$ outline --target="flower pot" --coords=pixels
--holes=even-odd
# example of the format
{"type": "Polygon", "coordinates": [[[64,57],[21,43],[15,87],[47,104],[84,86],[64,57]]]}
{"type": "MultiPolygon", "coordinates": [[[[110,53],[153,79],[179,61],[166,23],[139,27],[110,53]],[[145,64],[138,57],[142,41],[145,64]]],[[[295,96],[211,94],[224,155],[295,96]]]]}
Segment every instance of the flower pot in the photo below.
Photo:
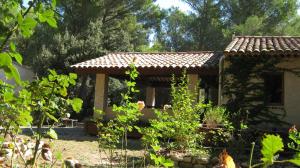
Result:
{"type": "Polygon", "coordinates": [[[85,131],[90,135],[97,135],[98,134],[98,130],[97,127],[96,122],[92,121],[89,121],[85,122],[85,131]]]}

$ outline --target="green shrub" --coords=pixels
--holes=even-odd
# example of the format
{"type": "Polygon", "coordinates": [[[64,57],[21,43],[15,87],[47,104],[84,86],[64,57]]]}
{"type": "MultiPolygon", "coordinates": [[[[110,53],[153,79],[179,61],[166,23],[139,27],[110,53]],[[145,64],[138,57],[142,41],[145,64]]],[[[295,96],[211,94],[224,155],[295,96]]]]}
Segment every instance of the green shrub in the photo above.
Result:
{"type": "Polygon", "coordinates": [[[140,132],[144,132],[143,140],[144,144],[150,148],[150,152],[157,151],[153,148],[158,148],[170,150],[190,150],[195,149],[201,147],[198,145],[199,139],[201,142],[202,136],[198,133],[198,129],[200,125],[200,118],[199,109],[205,106],[201,103],[197,103],[196,95],[191,92],[188,87],[188,79],[185,71],[181,78],[177,82],[173,76],[171,87],[172,105],[170,109],[160,110],[155,110],[156,118],[151,120],[150,121],[150,127],[146,128],[140,132]]]}
{"type": "Polygon", "coordinates": [[[228,120],[228,118],[226,112],[226,108],[219,106],[215,106],[217,107],[211,107],[205,112],[203,122],[206,123],[207,127],[214,128],[221,124],[226,124],[228,120]]]}
{"type": "MultiPolygon", "coordinates": [[[[136,126],[140,116],[142,116],[141,110],[142,110],[141,106],[136,102],[135,103],[132,96],[140,91],[136,89],[136,79],[139,74],[133,62],[130,65],[130,70],[126,71],[126,75],[128,75],[129,79],[125,81],[126,85],[126,92],[121,94],[122,99],[122,103],[119,105],[113,104],[113,110],[115,113],[116,117],[110,120],[107,124],[103,124],[100,117],[97,122],[98,132],[98,138],[99,150],[102,150],[103,147],[109,150],[108,157],[110,160],[110,164],[112,167],[112,159],[114,158],[116,146],[121,144],[122,148],[121,153],[120,163],[126,167],[127,167],[128,161],[127,150],[128,152],[128,138],[127,140],[128,133],[132,132],[134,128],[138,129],[138,127],[136,126]]],[[[102,113],[102,111],[99,112],[102,113]]]]}

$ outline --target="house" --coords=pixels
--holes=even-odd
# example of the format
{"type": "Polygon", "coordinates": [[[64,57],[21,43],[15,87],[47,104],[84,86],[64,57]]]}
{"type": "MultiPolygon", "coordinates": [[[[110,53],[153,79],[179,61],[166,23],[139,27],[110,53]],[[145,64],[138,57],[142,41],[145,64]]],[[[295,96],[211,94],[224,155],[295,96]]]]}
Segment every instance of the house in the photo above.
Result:
{"type": "Polygon", "coordinates": [[[150,53],[126,52],[110,53],[101,57],[76,64],[72,66],[77,73],[86,74],[96,74],[95,99],[94,104],[96,108],[105,111],[107,119],[114,117],[110,107],[107,106],[107,90],[109,77],[123,79],[125,72],[134,58],[135,64],[140,74],[139,78],[137,82],[140,88],[145,91],[146,96],[140,99],[145,100],[146,106],[142,120],[146,120],[153,117],[153,107],[159,108],[164,104],[168,103],[166,96],[169,92],[171,77],[173,74],[180,75],[185,68],[189,79],[189,88],[200,97],[210,99],[215,104],[229,104],[233,102],[234,107],[251,111],[249,115],[256,115],[266,120],[273,119],[271,114],[275,114],[282,117],[284,121],[300,125],[300,83],[300,78],[297,76],[300,71],[300,37],[276,36],[236,36],[223,52],[210,51],[188,52],[166,52],[150,53]],[[271,112],[265,112],[265,116],[260,115],[259,110],[267,109],[271,112]],[[200,90],[194,90],[200,86],[200,90]],[[252,110],[249,106],[253,106],[252,110]]]}

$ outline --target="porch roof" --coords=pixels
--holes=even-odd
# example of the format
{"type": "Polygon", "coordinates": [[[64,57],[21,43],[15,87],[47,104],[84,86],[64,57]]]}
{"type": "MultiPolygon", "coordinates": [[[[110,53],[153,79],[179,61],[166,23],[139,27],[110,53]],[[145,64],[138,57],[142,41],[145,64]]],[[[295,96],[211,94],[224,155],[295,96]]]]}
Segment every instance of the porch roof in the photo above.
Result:
{"type": "Polygon", "coordinates": [[[82,62],[71,66],[73,68],[78,72],[101,72],[109,74],[120,74],[124,73],[124,70],[128,69],[131,62],[135,59],[135,65],[141,73],[152,74],[168,74],[173,73],[177,70],[187,69],[187,71],[195,71],[195,72],[200,70],[209,71],[218,69],[218,64],[219,60],[223,53],[222,52],[204,51],[199,52],[161,52],[153,53],[131,52],[124,52],[110,53],[104,56],[82,62]]]}
{"type": "Polygon", "coordinates": [[[224,52],[225,55],[247,54],[258,54],[265,53],[284,56],[291,55],[300,55],[300,36],[235,36],[232,41],[226,48],[224,52]]]}

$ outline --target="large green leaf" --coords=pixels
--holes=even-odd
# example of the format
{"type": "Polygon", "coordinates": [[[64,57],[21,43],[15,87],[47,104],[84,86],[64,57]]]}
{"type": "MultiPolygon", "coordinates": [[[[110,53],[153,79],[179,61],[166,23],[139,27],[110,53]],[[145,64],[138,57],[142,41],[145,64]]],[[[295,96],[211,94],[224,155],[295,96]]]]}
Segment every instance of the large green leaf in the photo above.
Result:
{"type": "Polygon", "coordinates": [[[6,52],[2,52],[4,53],[0,53],[0,66],[6,66],[7,67],[12,64],[12,60],[8,53],[6,52]]]}
{"type": "Polygon", "coordinates": [[[266,166],[272,164],[274,160],[274,156],[277,152],[282,151],[284,146],[282,140],[282,138],[278,135],[267,135],[263,138],[262,143],[262,147],[261,152],[263,156],[262,160],[266,166]]]}
{"type": "Polygon", "coordinates": [[[43,12],[38,14],[38,19],[39,17],[40,22],[46,22],[52,27],[57,28],[57,23],[54,17],[54,11],[52,10],[47,10],[43,12]]]}
{"type": "Polygon", "coordinates": [[[16,47],[14,43],[12,42],[10,42],[10,49],[14,52],[16,52],[16,47]]]}
{"type": "Polygon", "coordinates": [[[56,0],[52,0],[51,5],[52,8],[54,9],[56,6],[56,0]]]}
{"type": "Polygon", "coordinates": [[[14,65],[11,65],[7,67],[10,69],[10,72],[6,73],[7,76],[10,76],[15,79],[16,83],[20,85],[21,85],[22,82],[21,79],[20,75],[17,69],[14,65]]]}
{"type": "Polygon", "coordinates": [[[74,111],[76,112],[80,112],[80,111],[82,107],[83,101],[79,98],[75,98],[73,99],[69,99],[68,101],[71,105],[74,111]]]}
{"type": "Polygon", "coordinates": [[[294,157],[294,158],[289,160],[289,162],[290,162],[298,166],[300,166],[300,153],[297,153],[294,157]]]}
{"type": "Polygon", "coordinates": [[[13,100],[14,100],[14,93],[10,92],[5,92],[3,95],[4,101],[7,102],[13,100]]]}
{"type": "Polygon", "coordinates": [[[49,130],[47,133],[48,136],[53,139],[58,139],[57,133],[54,131],[56,130],[50,129],[49,130]]]}
{"type": "Polygon", "coordinates": [[[21,65],[22,65],[23,58],[22,57],[19,53],[15,52],[17,53],[11,53],[11,56],[14,57],[17,62],[21,65]]]}
{"type": "Polygon", "coordinates": [[[55,117],[49,113],[47,111],[46,113],[47,117],[48,117],[54,121],[57,122],[59,121],[55,118],[57,117],[55,117]]]}
{"type": "Polygon", "coordinates": [[[30,37],[33,33],[33,31],[37,24],[37,21],[30,17],[27,17],[20,22],[22,23],[19,23],[19,27],[23,36],[26,38],[30,37]]]}

